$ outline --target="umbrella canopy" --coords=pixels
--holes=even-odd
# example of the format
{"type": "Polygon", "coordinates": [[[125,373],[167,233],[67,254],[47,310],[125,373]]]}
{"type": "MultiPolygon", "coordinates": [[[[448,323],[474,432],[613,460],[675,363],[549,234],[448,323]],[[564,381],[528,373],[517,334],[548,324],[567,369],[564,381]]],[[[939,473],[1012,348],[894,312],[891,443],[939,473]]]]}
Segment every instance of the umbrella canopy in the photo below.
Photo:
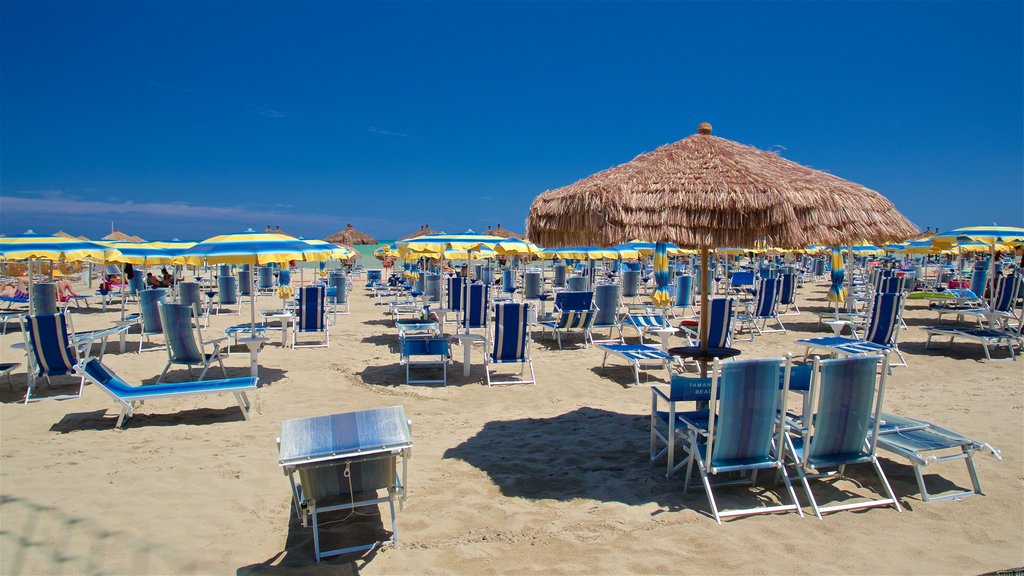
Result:
{"type": "Polygon", "coordinates": [[[382,246],[373,251],[372,255],[377,259],[394,258],[400,256],[397,246],[393,243],[388,245],[382,246]]]}
{"type": "Polygon", "coordinates": [[[367,234],[354,229],[352,224],[347,224],[346,228],[326,238],[325,241],[337,244],[344,244],[352,246],[357,245],[367,245],[378,244],[378,241],[373,237],[367,234]]]}
{"type": "Polygon", "coordinates": [[[403,237],[403,240],[405,240],[427,235],[434,235],[438,233],[429,228],[430,225],[424,224],[419,230],[407,236],[403,237]]]}
{"type": "MultiPolygon", "coordinates": [[[[656,246],[656,242],[645,242],[637,240],[633,240],[625,243],[619,244],[614,248],[630,251],[629,250],[635,251],[641,256],[651,256],[655,253],[656,246]]],[[[671,256],[677,256],[692,253],[692,252],[682,249],[674,243],[668,242],[666,245],[667,254],[671,256]]]]}
{"type": "Polygon", "coordinates": [[[117,250],[119,254],[105,260],[109,262],[140,264],[170,264],[175,263],[175,259],[181,251],[180,249],[167,248],[159,246],[155,243],[137,242],[108,242],[101,242],[101,244],[117,250]]]}
{"type": "Polygon", "coordinates": [[[502,255],[525,256],[534,256],[539,254],[542,249],[531,242],[516,238],[508,237],[497,244],[494,249],[497,253],[502,255]]]}
{"type": "Polygon", "coordinates": [[[871,244],[858,244],[850,247],[851,251],[856,255],[860,256],[881,255],[885,253],[883,249],[871,244]]]}
{"type": "Polygon", "coordinates": [[[395,243],[402,256],[411,251],[426,252],[424,251],[440,252],[447,249],[453,249],[457,251],[464,251],[477,250],[481,248],[488,248],[493,250],[500,244],[507,240],[500,237],[481,234],[469,230],[461,234],[440,234],[424,235],[399,241],[395,243]]]}
{"type": "Polygon", "coordinates": [[[145,242],[145,240],[137,236],[129,235],[114,228],[111,233],[103,237],[102,240],[112,241],[133,242],[145,242]]]}
{"type": "Polygon", "coordinates": [[[285,262],[293,260],[321,261],[328,258],[322,249],[290,236],[275,233],[257,232],[250,229],[244,232],[217,236],[202,241],[183,251],[180,255],[185,262],[191,265],[202,265],[204,261],[209,264],[239,264],[262,265],[274,262],[285,262]]]}
{"type": "Polygon", "coordinates": [[[586,260],[591,259],[597,260],[602,259],[618,260],[625,259],[634,259],[639,258],[640,254],[634,249],[617,247],[601,248],[586,246],[570,246],[572,247],[549,248],[542,249],[537,255],[543,259],[553,259],[557,258],[564,259],[586,260]]]}
{"type": "MultiPolygon", "coordinates": [[[[759,243],[786,248],[801,248],[811,243],[840,244],[861,240],[883,243],[902,240],[919,232],[887,199],[870,189],[782,158],[777,154],[760,150],[711,135],[711,125],[703,123],[695,134],[565,187],[545,192],[534,199],[527,221],[528,236],[545,247],[579,244],[611,245],[642,236],[701,248],[702,270],[707,268],[709,249],[718,246],[744,246],[759,243]]],[[[701,346],[707,346],[708,275],[702,273],[701,346]]]]}
{"type": "Polygon", "coordinates": [[[523,236],[514,232],[502,228],[500,222],[495,230],[490,227],[486,230],[485,234],[490,235],[506,238],[521,239],[523,238],[523,236]]]}
{"type": "Polygon", "coordinates": [[[932,236],[931,240],[934,245],[941,247],[955,247],[959,245],[965,240],[970,240],[982,243],[988,246],[1024,241],[1024,228],[997,226],[978,226],[959,228],[932,236]]]}
{"type": "Polygon", "coordinates": [[[303,240],[308,244],[324,252],[326,256],[325,260],[346,260],[356,256],[358,254],[352,249],[326,241],[317,239],[303,240]]]}
{"type": "Polygon", "coordinates": [[[20,260],[33,258],[40,259],[74,261],[93,259],[99,260],[112,258],[119,253],[116,249],[96,243],[79,240],[74,238],[40,235],[30,230],[23,234],[8,236],[0,238],[0,258],[11,260],[20,260]]]}

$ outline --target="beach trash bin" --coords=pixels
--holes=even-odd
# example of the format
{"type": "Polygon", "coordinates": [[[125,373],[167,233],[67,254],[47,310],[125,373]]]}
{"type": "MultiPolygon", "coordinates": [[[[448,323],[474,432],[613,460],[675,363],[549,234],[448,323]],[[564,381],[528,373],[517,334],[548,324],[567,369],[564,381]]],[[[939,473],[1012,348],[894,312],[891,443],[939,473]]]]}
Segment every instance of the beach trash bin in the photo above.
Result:
{"type": "Polygon", "coordinates": [[[515,277],[513,269],[505,269],[502,273],[503,280],[502,281],[502,286],[503,292],[508,293],[513,293],[516,287],[515,282],[515,277]]]}
{"type": "Polygon", "coordinates": [[[237,304],[238,300],[237,285],[237,278],[229,274],[225,274],[218,277],[218,303],[222,305],[237,304]]]}
{"type": "Polygon", "coordinates": [[[587,291],[588,278],[584,276],[571,276],[567,278],[567,289],[570,291],[587,291]]]}
{"type": "Polygon", "coordinates": [[[624,269],[621,274],[622,282],[622,297],[627,298],[632,298],[637,296],[639,292],[640,276],[639,270],[630,269],[624,269]]]}
{"type": "Polygon", "coordinates": [[[618,319],[617,316],[619,303],[621,299],[621,286],[618,284],[600,284],[595,287],[594,294],[594,300],[598,310],[594,322],[594,326],[611,326],[617,323],[618,319]]]}
{"type": "Polygon", "coordinates": [[[566,286],[567,272],[566,265],[563,263],[558,263],[553,266],[553,275],[552,286],[560,288],[566,286]]]}
{"type": "Polygon", "coordinates": [[[179,303],[192,306],[194,315],[197,319],[203,315],[199,286],[198,282],[181,282],[177,284],[179,303]]]}
{"type": "Polygon", "coordinates": [[[524,298],[530,299],[533,298],[537,298],[542,292],[542,279],[540,271],[530,270],[524,273],[524,298]]]}
{"type": "Polygon", "coordinates": [[[258,289],[268,291],[274,288],[273,270],[270,266],[258,267],[258,289]]]}
{"type": "Polygon", "coordinates": [[[239,293],[242,296],[251,296],[253,285],[251,270],[247,269],[247,266],[243,266],[237,273],[239,293]]]}

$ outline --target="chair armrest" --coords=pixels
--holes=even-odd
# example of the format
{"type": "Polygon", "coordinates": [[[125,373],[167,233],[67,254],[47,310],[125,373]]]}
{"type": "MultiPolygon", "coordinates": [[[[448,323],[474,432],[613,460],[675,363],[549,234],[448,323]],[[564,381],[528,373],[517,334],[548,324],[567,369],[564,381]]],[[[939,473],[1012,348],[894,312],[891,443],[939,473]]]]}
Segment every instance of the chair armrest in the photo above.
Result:
{"type": "Polygon", "coordinates": [[[661,390],[664,386],[658,386],[654,385],[656,386],[651,386],[652,394],[653,397],[659,397],[665,401],[671,403],[672,401],[667,393],[661,390]]]}

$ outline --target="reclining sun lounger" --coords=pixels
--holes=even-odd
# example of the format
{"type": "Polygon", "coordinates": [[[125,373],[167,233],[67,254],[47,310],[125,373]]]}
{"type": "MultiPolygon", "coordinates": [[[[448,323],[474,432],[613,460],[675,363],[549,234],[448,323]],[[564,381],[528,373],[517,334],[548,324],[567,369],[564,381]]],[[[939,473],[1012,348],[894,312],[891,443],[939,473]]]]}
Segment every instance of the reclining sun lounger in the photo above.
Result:
{"type": "Polygon", "coordinates": [[[97,359],[88,359],[75,368],[77,372],[108,394],[122,408],[115,427],[120,428],[134,413],[134,407],[146,400],[197,395],[232,393],[238,403],[244,417],[248,421],[250,404],[245,392],[255,390],[258,379],[254,377],[245,377],[193,382],[159,384],[140,386],[130,385],[97,359]]]}
{"type": "Polygon", "coordinates": [[[604,352],[604,356],[602,364],[602,371],[605,367],[609,354],[619,357],[627,361],[633,369],[636,385],[640,385],[639,371],[642,366],[656,363],[668,370],[673,359],[674,358],[658,347],[641,344],[611,344],[600,344],[596,346],[604,352]]]}
{"type": "Polygon", "coordinates": [[[954,499],[958,500],[970,495],[983,494],[973,461],[973,453],[977,451],[988,451],[998,460],[1002,460],[1000,451],[986,443],[976,441],[926,421],[885,413],[880,416],[879,433],[877,443],[878,447],[908,459],[912,465],[923,500],[927,502],[932,501],[954,499]],[[928,493],[922,473],[922,467],[926,467],[933,463],[964,459],[974,489],[935,496],[928,493]],[[941,451],[960,449],[959,453],[941,455],[941,451]]]}

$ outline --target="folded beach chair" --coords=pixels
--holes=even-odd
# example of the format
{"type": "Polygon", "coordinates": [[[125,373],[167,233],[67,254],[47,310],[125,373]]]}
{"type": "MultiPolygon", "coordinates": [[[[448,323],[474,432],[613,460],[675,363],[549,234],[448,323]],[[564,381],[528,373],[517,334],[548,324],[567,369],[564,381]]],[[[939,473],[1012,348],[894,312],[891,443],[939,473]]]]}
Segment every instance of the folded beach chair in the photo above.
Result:
{"type": "MultiPolygon", "coordinates": [[[[225,305],[238,305],[238,300],[237,277],[227,274],[218,277],[217,283],[218,289],[218,315],[222,310],[225,305]]],[[[239,306],[237,313],[240,314],[241,306],[239,306]]]]}
{"type": "Polygon", "coordinates": [[[442,337],[405,337],[400,339],[400,361],[406,368],[406,383],[447,383],[447,366],[452,363],[449,339],[442,337]],[[411,372],[413,366],[440,366],[442,370],[442,379],[412,379],[411,372]]]}
{"type": "Polygon", "coordinates": [[[790,435],[785,438],[787,452],[801,481],[816,516],[821,520],[822,513],[892,505],[899,512],[901,508],[877,459],[876,451],[877,425],[884,393],[887,360],[882,358],[882,370],[878,370],[880,358],[873,356],[821,360],[816,357],[812,366],[810,387],[803,417],[789,422],[790,435]],[[847,467],[861,464],[872,464],[887,497],[823,507],[819,506],[808,481],[812,478],[842,479],[847,467]]]}
{"type": "Polygon", "coordinates": [[[228,338],[219,338],[209,342],[205,342],[192,306],[185,304],[170,304],[164,303],[159,306],[162,326],[167,343],[168,359],[167,363],[157,380],[158,384],[173,364],[186,365],[191,378],[196,379],[192,371],[192,366],[202,366],[202,371],[197,380],[202,380],[214,361],[218,361],[223,377],[227,377],[220,352],[220,344],[228,338]],[[208,344],[212,347],[210,352],[205,351],[208,344]]]}
{"type": "Polygon", "coordinates": [[[740,326],[747,326],[753,342],[755,333],[761,335],[765,332],[787,332],[779,316],[778,309],[780,298],[782,279],[778,278],[760,279],[753,310],[749,313],[738,315],[736,319],[740,326]],[[774,320],[780,328],[767,329],[768,320],[774,320]],[[762,323],[758,327],[758,321],[762,323]]]}
{"type": "Polygon", "coordinates": [[[551,328],[558,339],[558,347],[562,350],[561,336],[563,332],[579,331],[583,333],[584,339],[584,348],[588,347],[588,342],[591,338],[591,329],[596,315],[596,311],[593,306],[593,291],[572,291],[567,290],[556,293],[554,306],[557,316],[555,320],[546,322],[539,322],[544,329],[551,328]]]}
{"type": "Polygon", "coordinates": [[[925,502],[954,499],[959,500],[970,495],[983,494],[973,460],[973,453],[980,451],[988,451],[998,460],[1002,460],[1000,451],[987,443],[976,441],[959,434],[926,421],[882,412],[879,418],[880,424],[877,431],[877,447],[905,458],[912,464],[922,498],[925,502]],[[935,463],[964,459],[974,489],[937,495],[929,494],[921,470],[935,463]]]}
{"type": "Polygon", "coordinates": [[[621,286],[617,284],[600,284],[595,287],[594,294],[594,302],[596,311],[591,328],[591,343],[624,343],[621,332],[618,312],[621,302],[621,286]],[[608,328],[608,338],[600,340],[594,338],[594,330],[608,328]],[[618,331],[618,337],[613,337],[613,331],[618,331]]]}
{"type": "MultiPolygon", "coordinates": [[[[797,340],[797,342],[806,345],[805,359],[809,358],[811,349],[819,348],[834,354],[851,355],[862,355],[879,354],[888,358],[889,354],[895,352],[901,360],[900,366],[906,366],[906,361],[899,349],[897,343],[901,314],[906,297],[906,293],[876,293],[872,300],[870,317],[864,338],[825,337],[797,340]]],[[[888,363],[890,370],[893,364],[888,363]]]]}
{"type": "Polygon", "coordinates": [[[622,332],[622,327],[629,327],[635,330],[640,340],[640,344],[644,344],[644,336],[650,332],[667,329],[671,329],[668,319],[662,314],[652,309],[648,309],[643,311],[632,310],[621,318],[619,328],[620,339],[624,339],[622,332]]]}
{"type": "Polygon", "coordinates": [[[204,320],[204,325],[208,325],[208,316],[206,316],[201,297],[200,284],[197,282],[180,282],[177,284],[178,296],[178,303],[189,305],[194,309],[194,315],[197,320],[204,320]]]}
{"type": "Polygon", "coordinates": [[[349,282],[345,275],[338,273],[331,273],[328,278],[329,286],[335,289],[334,295],[330,297],[334,312],[337,313],[338,309],[342,309],[342,314],[350,314],[349,282]]]}
{"type": "Polygon", "coordinates": [[[782,282],[780,290],[779,305],[787,307],[783,315],[797,315],[801,313],[796,298],[796,294],[798,283],[796,274],[792,272],[780,274],[782,282]]]}
{"type": "Polygon", "coordinates": [[[381,282],[382,278],[382,270],[366,270],[366,288],[373,288],[381,282]]]}
{"type": "Polygon", "coordinates": [[[138,294],[141,323],[141,333],[139,347],[141,353],[144,342],[148,342],[151,336],[163,335],[163,330],[160,317],[159,306],[166,302],[166,294],[167,290],[164,288],[142,289],[138,294]]]}
{"type": "Polygon", "coordinates": [[[803,515],[784,465],[784,449],[785,426],[778,416],[786,413],[790,366],[790,359],[740,360],[723,364],[715,361],[709,396],[709,415],[706,426],[688,425],[687,469],[683,492],[688,491],[693,469],[696,465],[716,521],[721,524],[721,518],[756,514],[795,511],[803,515]],[[735,510],[719,510],[713,489],[718,486],[755,483],[759,470],[774,470],[783,478],[792,503],[735,510]],[[741,471],[750,475],[712,484],[711,478],[741,471]]]}
{"type": "Polygon", "coordinates": [[[327,321],[327,312],[325,304],[325,287],[317,285],[300,287],[298,302],[298,315],[296,324],[291,334],[292,348],[303,347],[329,347],[330,341],[330,334],[327,321]],[[320,334],[323,338],[322,343],[314,344],[297,344],[298,333],[307,334],[320,334]]]}
{"type": "Polygon", "coordinates": [[[485,371],[488,387],[497,384],[536,384],[536,378],[529,347],[530,340],[529,335],[528,313],[529,303],[499,303],[494,305],[495,319],[490,353],[485,354],[485,371]],[[492,371],[498,364],[517,364],[520,368],[518,379],[495,381],[492,376],[492,371]],[[530,371],[530,379],[525,379],[524,370],[528,364],[530,371]]]}
{"type": "Polygon", "coordinates": [[[136,406],[148,400],[198,395],[230,393],[235,397],[245,419],[249,420],[250,403],[245,393],[256,389],[257,378],[247,377],[184,383],[171,383],[140,386],[130,385],[97,359],[87,359],[78,371],[83,377],[88,379],[114,399],[121,409],[115,428],[121,428],[134,413],[136,406]]]}

